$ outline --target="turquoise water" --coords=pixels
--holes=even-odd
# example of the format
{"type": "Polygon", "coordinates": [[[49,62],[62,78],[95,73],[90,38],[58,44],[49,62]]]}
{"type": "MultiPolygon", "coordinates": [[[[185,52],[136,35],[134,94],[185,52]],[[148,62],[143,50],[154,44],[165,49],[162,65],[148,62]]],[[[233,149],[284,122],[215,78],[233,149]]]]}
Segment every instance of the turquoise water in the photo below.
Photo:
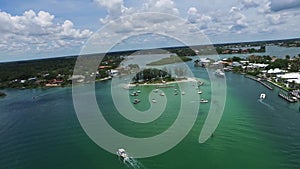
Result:
{"type": "MultiPolygon", "coordinates": [[[[171,150],[157,156],[135,160],[140,168],[156,169],[209,168],[221,169],[226,168],[236,169],[245,168],[253,169],[300,168],[300,121],[299,104],[289,104],[277,96],[278,89],[270,91],[256,82],[234,73],[226,73],[227,85],[227,96],[225,110],[221,121],[212,138],[202,144],[198,144],[198,138],[209,108],[210,103],[201,105],[195,125],[185,139],[171,150]],[[263,92],[268,96],[263,102],[258,101],[259,94],[263,92]]],[[[71,88],[55,88],[45,90],[41,89],[27,90],[5,90],[8,96],[0,100],[0,168],[7,169],[15,168],[17,169],[54,168],[69,169],[96,168],[100,169],[105,168],[135,168],[121,162],[116,155],[110,153],[97,146],[84,132],[79,123],[73,107],[71,88]]],[[[133,137],[149,137],[160,133],[167,129],[176,120],[179,99],[175,97],[167,104],[166,111],[156,120],[148,124],[139,124],[126,120],[119,114],[112,104],[110,90],[110,81],[96,83],[96,95],[99,106],[108,122],[118,131],[133,137]]],[[[202,88],[204,98],[210,99],[210,85],[205,69],[191,67],[194,75],[207,81],[202,88]]],[[[154,87],[149,86],[140,87],[141,93],[139,98],[143,101],[135,107],[140,110],[147,110],[151,104],[147,102],[148,94],[154,87]]],[[[162,89],[167,95],[172,94],[173,88],[162,89]]]]}

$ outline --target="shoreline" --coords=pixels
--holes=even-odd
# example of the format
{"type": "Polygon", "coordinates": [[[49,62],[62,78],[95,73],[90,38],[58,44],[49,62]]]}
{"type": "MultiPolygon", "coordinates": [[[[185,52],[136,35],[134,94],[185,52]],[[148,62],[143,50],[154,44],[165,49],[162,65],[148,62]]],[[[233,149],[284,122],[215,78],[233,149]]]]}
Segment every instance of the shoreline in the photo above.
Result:
{"type": "MultiPolygon", "coordinates": [[[[196,82],[200,81],[196,79],[198,78],[194,78],[188,77],[187,78],[179,80],[172,81],[163,83],[145,83],[131,84],[133,83],[128,84],[124,84],[123,88],[128,89],[131,87],[142,86],[161,86],[165,87],[165,86],[172,85],[178,83],[196,82]]],[[[173,86],[169,86],[171,87],[173,86]]]]}

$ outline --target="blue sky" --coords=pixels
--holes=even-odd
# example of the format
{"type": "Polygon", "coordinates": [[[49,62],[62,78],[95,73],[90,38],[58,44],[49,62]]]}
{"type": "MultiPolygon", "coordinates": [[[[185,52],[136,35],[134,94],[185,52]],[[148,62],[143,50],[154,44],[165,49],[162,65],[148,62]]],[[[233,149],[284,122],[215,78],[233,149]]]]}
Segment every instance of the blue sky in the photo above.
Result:
{"type": "MultiPolygon", "coordinates": [[[[62,56],[79,54],[82,49],[87,43],[88,39],[98,34],[99,39],[104,39],[96,45],[100,46],[98,52],[108,48],[104,45],[111,46],[117,38],[127,37],[127,39],[119,43],[119,47],[114,45],[114,49],[131,49],[166,46],[178,45],[177,41],[171,38],[160,37],[151,35],[129,36],[137,32],[146,32],[167,34],[172,31],[172,35],[180,34],[184,34],[191,38],[195,29],[207,37],[209,42],[216,43],[220,43],[259,40],[267,40],[289,38],[300,38],[300,0],[229,0],[225,1],[221,0],[191,0],[187,1],[177,0],[46,0],[42,1],[36,0],[28,0],[24,1],[14,0],[1,0],[0,5],[0,62],[62,56]],[[171,15],[178,18],[178,20],[171,19],[162,13],[171,15]],[[136,13],[149,13],[141,17],[135,17],[136,13]],[[161,13],[162,15],[154,17],[149,12],[161,13]],[[187,28],[184,32],[180,30],[187,28]]],[[[193,44],[201,44],[201,40],[193,39],[193,44]]]]}

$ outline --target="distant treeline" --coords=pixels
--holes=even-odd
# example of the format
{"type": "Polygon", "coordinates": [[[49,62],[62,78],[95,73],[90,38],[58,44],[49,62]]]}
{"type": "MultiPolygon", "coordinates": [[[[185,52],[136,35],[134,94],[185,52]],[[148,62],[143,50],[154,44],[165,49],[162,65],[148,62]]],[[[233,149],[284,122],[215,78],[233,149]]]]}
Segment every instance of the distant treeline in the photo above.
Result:
{"type": "MultiPolygon", "coordinates": [[[[26,87],[24,88],[38,87],[50,82],[51,83],[59,83],[59,85],[64,85],[70,83],[68,79],[73,73],[74,66],[76,62],[78,56],[68,56],[66,57],[62,57],[47,59],[24,61],[10,62],[4,63],[0,63],[0,88],[6,88],[8,87],[15,88],[26,87]]],[[[183,61],[187,61],[190,59],[184,56],[194,56],[200,54],[208,54],[213,53],[213,54],[226,51],[227,47],[237,45],[241,47],[245,46],[250,47],[249,52],[257,52],[257,49],[252,49],[251,46],[262,46],[261,50],[265,50],[264,46],[267,44],[285,45],[290,46],[293,44],[297,44],[300,40],[300,39],[290,39],[286,40],[264,41],[253,42],[231,43],[224,44],[206,45],[192,46],[191,48],[186,46],[178,47],[172,47],[157,49],[141,50],[135,50],[115,52],[111,52],[105,55],[103,54],[97,54],[85,55],[88,57],[99,56],[103,56],[102,61],[99,66],[103,65],[106,68],[99,70],[99,78],[107,77],[107,70],[116,68],[120,64],[123,59],[123,56],[134,54],[160,54],[162,53],[175,54],[180,57],[183,61]]],[[[172,58],[168,60],[165,60],[167,63],[174,60],[172,58]]],[[[240,49],[238,52],[242,52],[240,49]]]]}
{"type": "MultiPolygon", "coordinates": [[[[67,57],[62,57],[46,59],[35,60],[23,61],[0,63],[0,88],[32,88],[44,86],[45,84],[54,79],[63,82],[58,85],[65,85],[70,84],[69,78],[72,76],[74,67],[78,56],[69,56],[67,57]]],[[[122,60],[119,53],[112,53],[104,56],[100,65],[105,65],[111,69],[115,68],[119,65],[122,60]]],[[[98,55],[86,55],[86,57],[95,57],[98,55]]],[[[123,52],[122,55],[128,54],[128,52],[123,52]]],[[[106,71],[105,69],[100,71],[98,73],[102,73],[101,71],[106,71]]]]}

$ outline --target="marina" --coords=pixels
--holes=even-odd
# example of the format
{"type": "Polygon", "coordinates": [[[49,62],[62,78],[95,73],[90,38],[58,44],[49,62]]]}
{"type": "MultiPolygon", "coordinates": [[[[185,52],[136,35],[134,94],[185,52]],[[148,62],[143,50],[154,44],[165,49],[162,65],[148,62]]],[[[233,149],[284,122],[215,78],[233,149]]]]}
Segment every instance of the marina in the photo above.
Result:
{"type": "Polygon", "coordinates": [[[297,98],[291,97],[290,97],[287,95],[283,93],[278,93],[278,97],[279,96],[285,100],[291,103],[296,103],[297,102],[297,98]]]}

